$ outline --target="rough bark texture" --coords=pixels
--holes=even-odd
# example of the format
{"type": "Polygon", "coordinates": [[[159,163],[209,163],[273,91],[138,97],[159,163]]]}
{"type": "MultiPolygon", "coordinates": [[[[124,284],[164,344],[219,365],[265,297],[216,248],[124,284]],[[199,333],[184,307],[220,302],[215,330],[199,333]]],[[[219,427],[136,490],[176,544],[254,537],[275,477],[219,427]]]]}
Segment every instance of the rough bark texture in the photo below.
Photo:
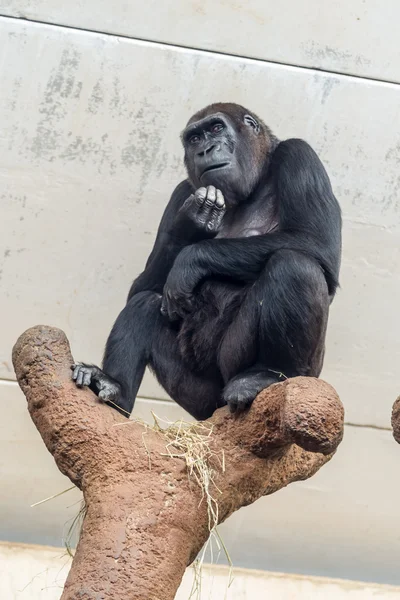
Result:
{"type": "MultiPolygon", "coordinates": [[[[90,391],[77,389],[71,380],[70,366],[73,362],[67,338],[61,330],[40,325],[24,333],[14,346],[13,361],[18,381],[27,399],[30,414],[56,464],[82,491],[88,508],[76,554],[61,600],[170,600],[174,598],[185,569],[194,559],[209,536],[207,505],[196,482],[189,480],[184,459],[166,456],[167,440],[163,433],[155,432],[138,423],[130,422],[114,410],[99,402],[90,391]]],[[[331,458],[342,438],[344,417],[342,404],[332,387],[321,380],[298,377],[273,386],[259,395],[247,413],[235,417],[225,408],[219,409],[208,422],[213,426],[209,447],[217,454],[223,451],[225,459],[224,473],[217,461],[210,465],[214,470],[220,522],[238,509],[295,481],[307,479],[331,458]]]]}
{"type": "Polygon", "coordinates": [[[395,402],[393,406],[392,413],[392,419],[391,419],[393,431],[393,435],[396,441],[400,444],[400,396],[395,402]]]}

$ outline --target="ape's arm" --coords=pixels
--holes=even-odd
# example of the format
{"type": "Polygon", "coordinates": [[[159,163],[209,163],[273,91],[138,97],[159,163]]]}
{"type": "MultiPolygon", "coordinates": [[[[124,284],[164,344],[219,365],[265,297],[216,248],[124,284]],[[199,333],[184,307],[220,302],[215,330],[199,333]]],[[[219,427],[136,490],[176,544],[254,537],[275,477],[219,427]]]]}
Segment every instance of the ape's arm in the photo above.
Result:
{"type": "Polygon", "coordinates": [[[147,262],[145,270],[136,278],[131,287],[128,296],[128,301],[136,294],[143,291],[154,291],[161,294],[169,272],[178,254],[185,245],[184,243],[179,240],[172,237],[168,234],[163,232],[159,232],[156,239],[155,245],[147,262]]]}
{"type": "Polygon", "coordinates": [[[179,230],[174,234],[172,226],[178,212],[186,198],[190,195],[192,190],[190,184],[186,181],[179,184],[174,191],[166,208],[160,223],[153,249],[147,261],[145,269],[135,280],[130,289],[128,297],[128,302],[133,295],[142,291],[155,291],[161,293],[167,277],[176,257],[180,251],[188,243],[180,234],[179,230]]]}
{"type": "Polygon", "coordinates": [[[145,270],[133,283],[128,296],[128,302],[134,294],[144,291],[153,291],[161,293],[170,270],[177,256],[184,247],[195,242],[215,236],[221,224],[223,215],[225,211],[225,205],[221,193],[211,186],[194,191],[190,183],[186,180],[179,184],[173,193],[162,218],[153,249],[147,262],[145,270]]]}
{"type": "Polygon", "coordinates": [[[244,238],[205,240],[184,249],[177,258],[164,288],[164,303],[170,315],[174,312],[182,316],[189,306],[185,306],[194,288],[201,280],[211,277],[227,277],[246,282],[255,280],[271,254],[278,250],[287,249],[305,253],[314,258],[321,266],[325,273],[330,295],[334,294],[338,284],[341,244],[341,216],[339,206],[333,194],[328,176],[320,160],[310,146],[302,140],[292,139],[279,144],[272,157],[271,176],[274,183],[278,210],[279,230],[269,234],[244,238]]]}

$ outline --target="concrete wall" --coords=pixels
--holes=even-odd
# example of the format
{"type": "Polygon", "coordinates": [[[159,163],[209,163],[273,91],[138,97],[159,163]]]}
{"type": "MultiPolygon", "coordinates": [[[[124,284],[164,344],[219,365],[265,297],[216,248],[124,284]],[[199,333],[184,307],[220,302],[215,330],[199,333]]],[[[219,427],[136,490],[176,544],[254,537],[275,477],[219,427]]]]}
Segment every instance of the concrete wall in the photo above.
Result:
{"type": "MultiPolygon", "coordinates": [[[[227,567],[204,565],[201,571],[201,597],[210,600],[263,600],[270,597],[274,600],[334,600],[395,600],[399,598],[400,587],[373,585],[321,578],[313,578],[241,569],[235,569],[233,573],[227,567]]],[[[60,595],[71,561],[62,548],[54,548],[22,545],[0,544],[0,597],[9,600],[57,600],[60,595]]],[[[195,574],[192,568],[188,568],[175,600],[199,599],[197,593],[190,595],[195,581],[195,574]]]]}
{"type": "Polygon", "coordinates": [[[139,0],[114,0],[111,6],[109,0],[62,2],[58,0],[1,0],[2,14],[32,20],[150,41],[190,48],[196,48],[275,62],[396,82],[400,81],[400,51],[397,26],[400,15],[400,6],[396,0],[386,0],[383,4],[375,0],[338,0],[330,3],[317,0],[281,0],[278,5],[270,0],[170,0],[166,2],[150,0],[144,4],[139,0]]]}
{"type": "MultiPolygon", "coordinates": [[[[107,1],[0,0],[0,303],[1,325],[0,348],[0,472],[8,487],[0,497],[0,539],[60,545],[63,523],[77,512],[77,495],[73,492],[31,510],[29,505],[70,485],[56,470],[28,416],[11,367],[11,347],[22,330],[41,321],[65,329],[77,359],[99,361],[108,331],[126,297],[131,280],[139,273],[152,246],[159,219],[172,189],[183,175],[179,133],[191,113],[213,100],[237,101],[260,114],[279,137],[302,136],[316,148],[327,168],[344,213],[344,250],[340,292],[332,307],[324,377],[336,387],[346,405],[346,437],[334,460],[310,481],[294,485],[237,513],[222,527],[234,564],[255,568],[400,583],[397,557],[400,547],[397,501],[400,489],[396,476],[400,452],[389,431],[391,405],[398,392],[397,368],[400,357],[398,303],[400,284],[400,173],[399,48],[397,30],[400,6],[395,0],[322,3],[312,0],[271,2],[173,1],[168,3],[107,1]]],[[[173,420],[182,413],[148,375],[143,385],[137,414],[148,414],[150,407],[173,420]]]]}

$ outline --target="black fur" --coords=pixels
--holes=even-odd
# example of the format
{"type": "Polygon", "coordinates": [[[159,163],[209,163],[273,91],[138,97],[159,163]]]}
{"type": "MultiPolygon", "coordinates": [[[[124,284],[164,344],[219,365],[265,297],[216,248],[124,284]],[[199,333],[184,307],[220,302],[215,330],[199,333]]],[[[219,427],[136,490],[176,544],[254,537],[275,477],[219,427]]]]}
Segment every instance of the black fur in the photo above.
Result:
{"type": "Polygon", "coordinates": [[[171,396],[197,419],[206,419],[218,407],[228,403],[233,412],[248,407],[259,391],[271,384],[296,375],[319,376],[322,367],[329,307],[337,289],[341,254],[341,214],[324,167],[312,148],[305,141],[294,139],[280,142],[257,116],[235,104],[215,104],[193,116],[182,135],[188,179],[177,186],[163,215],[155,243],[143,273],[133,282],[126,306],[118,318],[108,338],[102,369],[87,365],[75,365],[74,377],[78,385],[88,385],[104,400],[125,414],[130,414],[147,364],[171,396]]]}

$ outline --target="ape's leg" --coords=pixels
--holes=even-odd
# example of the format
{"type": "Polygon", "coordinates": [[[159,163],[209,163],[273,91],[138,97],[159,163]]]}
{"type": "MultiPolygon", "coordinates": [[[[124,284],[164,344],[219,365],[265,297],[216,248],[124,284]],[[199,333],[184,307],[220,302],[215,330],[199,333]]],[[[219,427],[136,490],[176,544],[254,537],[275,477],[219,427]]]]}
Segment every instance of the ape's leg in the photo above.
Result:
{"type": "Polygon", "coordinates": [[[159,382],[173,399],[190,414],[198,420],[204,420],[212,416],[216,409],[226,404],[222,397],[223,382],[217,368],[213,368],[212,373],[191,371],[188,363],[182,360],[177,339],[177,333],[167,325],[160,334],[155,337],[149,363],[150,368],[155,374],[159,382]]]}
{"type": "Polygon", "coordinates": [[[132,411],[137,393],[143,377],[146,365],[149,364],[168,393],[186,410],[198,419],[204,419],[211,415],[217,406],[221,405],[222,382],[218,382],[192,374],[182,360],[179,354],[176,335],[160,312],[161,306],[161,295],[147,291],[133,295],[117,319],[107,341],[102,370],[95,366],[80,364],[74,365],[73,377],[78,386],[87,385],[103,400],[125,415],[129,415],[132,411]]]}
{"type": "Polygon", "coordinates": [[[330,301],[326,281],[321,268],[315,260],[303,254],[287,250],[281,250],[272,255],[258,280],[250,287],[234,321],[228,329],[221,344],[219,355],[219,364],[225,383],[223,397],[233,410],[247,408],[261,390],[272,384],[297,375],[318,376],[322,368],[326,328],[330,301]]]}

